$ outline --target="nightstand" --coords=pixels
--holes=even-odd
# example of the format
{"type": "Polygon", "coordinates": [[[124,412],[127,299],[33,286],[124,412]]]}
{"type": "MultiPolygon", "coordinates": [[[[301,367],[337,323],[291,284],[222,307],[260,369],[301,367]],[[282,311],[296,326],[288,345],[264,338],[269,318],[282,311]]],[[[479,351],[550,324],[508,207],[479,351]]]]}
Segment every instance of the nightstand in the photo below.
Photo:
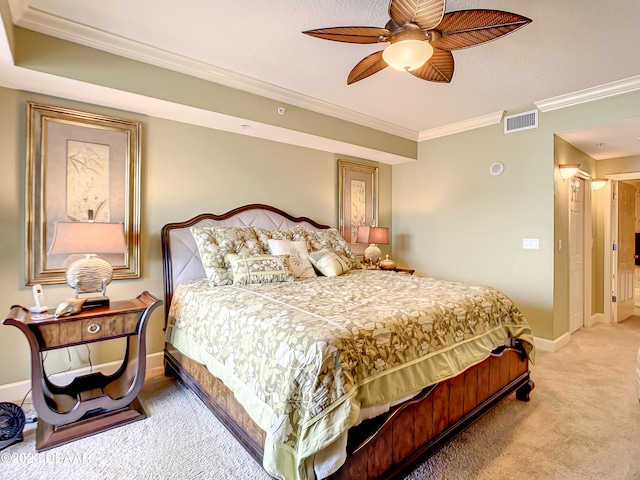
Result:
{"type": "Polygon", "coordinates": [[[144,382],[146,365],[146,326],[152,311],[163,303],[148,292],[143,292],[135,299],[111,302],[110,306],[87,309],[73,316],[35,320],[29,310],[20,306],[13,306],[3,324],[16,326],[26,335],[30,348],[33,404],[38,415],[38,425],[36,437],[36,450],[41,451],[147,417],[137,397],[144,382]],[[109,340],[122,337],[126,338],[126,350],[122,364],[115,373],[108,375],[98,372],[79,376],[66,386],[55,385],[47,376],[44,370],[42,352],[55,349],[109,340]]]}
{"type": "Polygon", "coordinates": [[[407,274],[410,275],[412,275],[415,271],[415,269],[411,269],[399,268],[395,267],[397,268],[387,269],[380,269],[384,271],[389,271],[407,274]]]}
{"type": "Polygon", "coordinates": [[[404,273],[412,276],[415,271],[415,269],[396,268],[392,270],[395,272],[404,273]]]}

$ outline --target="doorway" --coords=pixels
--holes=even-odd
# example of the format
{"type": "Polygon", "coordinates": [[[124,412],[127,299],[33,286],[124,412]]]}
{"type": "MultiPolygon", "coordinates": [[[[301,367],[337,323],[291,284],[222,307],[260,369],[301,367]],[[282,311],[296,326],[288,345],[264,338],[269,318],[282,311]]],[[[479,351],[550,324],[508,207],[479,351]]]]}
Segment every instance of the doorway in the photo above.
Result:
{"type": "Polygon", "coordinates": [[[621,322],[640,311],[636,305],[640,300],[640,267],[636,266],[636,233],[640,233],[640,229],[637,220],[638,200],[638,188],[640,177],[640,171],[631,173],[610,175],[606,177],[610,179],[607,191],[605,213],[605,254],[604,261],[605,289],[604,293],[605,301],[605,321],[612,323],[621,322]]]}
{"type": "Polygon", "coordinates": [[[568,243],[569,271],[569,332],[572,333],[584,326],[591,326],[591,233],[591,176],[579,171],[571,180],[569,184],[569,232],[568,243]]]}

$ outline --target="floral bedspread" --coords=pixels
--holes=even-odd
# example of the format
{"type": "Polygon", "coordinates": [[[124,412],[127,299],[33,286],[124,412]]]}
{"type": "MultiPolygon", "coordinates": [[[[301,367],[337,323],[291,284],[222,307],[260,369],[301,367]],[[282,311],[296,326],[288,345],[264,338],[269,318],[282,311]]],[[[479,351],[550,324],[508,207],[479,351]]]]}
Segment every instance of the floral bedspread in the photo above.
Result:
{"type": "Polygon", "coordinates": [[[379,271],[354,270],[347,274],[331,278],[322,277],[290,283],[211,287],[206,279],[186,282],[177,288],[170,309],[166,339],[185,354],[202,363],[228,386],[256,423],[267,432],[263,464],[268,473],[278,478],[313,479],[313,456],[354,424],[362,407],[388,402],[455,375],[486,358],[497,345],[510,338],[521,339],[530,356],[534,353],[532,332],[523,316],[508,297],[494,288],[379,271]]]}

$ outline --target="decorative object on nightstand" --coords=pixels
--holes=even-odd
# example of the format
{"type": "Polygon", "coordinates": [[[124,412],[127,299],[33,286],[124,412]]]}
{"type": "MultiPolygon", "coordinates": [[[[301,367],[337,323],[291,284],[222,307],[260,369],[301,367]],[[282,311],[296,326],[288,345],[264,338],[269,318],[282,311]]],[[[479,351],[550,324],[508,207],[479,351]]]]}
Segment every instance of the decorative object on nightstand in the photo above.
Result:
{"type": "MultiPolygon", "coordinates": [[[[125,241],[123,224],[119,223],[90,222],[57,222],[53,242],[48,254],[84,254],[81,258],[70,264],[66,274],[67,284],[74,289],[76,298],[81,294],[87,294],[101,292],[103,296],[86,298],[83,308],[102,306],[109,306],[109,300],[106,294],[106,286],[111,282],[113,274],[113,268],[109,262],[97,256],[97,254],[117,254],[126,253],[127,249],[125,241]]],[[[89,219],[94,218],[91,213],[89,219]]]]}
{"type": "Polygon", "coordinates": [[[23,332],[30,346],[32,401],[38,417],[36,437],[36,451],[42,451],[90,435],[145,418],[146,414],[137,397],[144,382],[146,367],[146,329],[151,312],[163,303],[146,291],[133,300],[112,301],[110,306],[96,307],[69,317],[38,319],[28,309],[18,305],[13,306],[2,324],[15,326],[23,332]],[[51,350],[109,340],[118,338],[126,338],[126,346],[121,366],[114,373],[106,374],[98,371],[78,376],[68,385],[62,386],[50,381],[43,364],[43,353],[51,350]]]}
{"type": "Polygon", "coordinates": [[[373,267],[378,267],[381,259],[381,252],[377,244],[389,244],[388,231],[388,227],[369,226],[360,226],[358,228],[357,243],[367,243],[371,244],[364,250],[364,264],[373,267]]]}
{"type": "Polygon", "coordinates": [[[69,298],[60,303],[56,309],[54,315],[55,318],[77,314],[81,311],[86,299],[73,298],[69,298]]]}
{"type": "Polygon", "coordinates": [[[380,261],[380,268],[384,270],[393,270],[396,268],[396,264],[393,260],[389,259],[389,254],[388,256],[387,254],[385,259],[380,261]]]}

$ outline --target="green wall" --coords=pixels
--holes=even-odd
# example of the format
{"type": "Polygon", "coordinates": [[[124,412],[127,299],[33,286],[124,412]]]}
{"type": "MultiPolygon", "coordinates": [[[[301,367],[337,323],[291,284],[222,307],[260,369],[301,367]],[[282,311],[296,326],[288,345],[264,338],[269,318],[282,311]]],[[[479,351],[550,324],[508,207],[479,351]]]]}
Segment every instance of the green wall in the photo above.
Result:
{"type": "MultiPolygon", "coordinates": [[[[608,159],[597,162],[597,176],[603,178],[607,176],[607,175],[625,173],[631,173],[640,172],[640,155],[632,156],[608,159]]],[[[640,141],[640,133],[638,137],[640,141]]]]}
{"type": "MultiPolygon", "coordinates": [[[[141,200],[141,279],[114,281],[107,289],[112,299],[132,298],[145,289],[162,299],[163,293],[160,230],[164,224],[189,218],[203,212],[222,213],[239,206],[251,203],[267,203],[297,216],[308,216],[322,223],[336,226],[338,218],[338,159],[348,157],[190,125],[0,87],[0,158],[3,174],[0,180],[0,238],[0,308],[7,313],[12,304],[33,305],[31,288],[25,286],[24,245],[26,138],[26,101],[33,101],[142,121],[141,200]]],[[[0,326],[0,385],[30,378],[28,347],[25,337],[14,327],[0,326]]],[[[379,164],[380,225],[391,225],[391,199],[392,167],[379,164]]],[[[91,359],[94,365],[122,358],[123,342],[114,341],[91,344],[91,359]]],[[[148,349],[150,353],[162,351],[163,345],[164,307],[155,311],[148,329],[148,349]]],[[[49,352],[46,362],[47,371],[51,373],[69,369],[67,349],[49,352]]],[[[44,285],[47,303],[54,306],[74,293],[65,285],[44,285]]],[[[86,346],[70,348],[72,368],[87,366],[88,356],[86,346]]]]}
{"type": "Polygon", "coordinates": [[[15,27],[15,62],[16,66],[119,90],[236,117],[240,119],[258,122],[394,154],[412,159],[416,159],[416,142],[351,122],[342,120],[257,95],[249,93],[192,76],[151,65],[21,28],[15,27]],[[280,106],[286,106],[286,115],[279,115],[276,110],[280,106]]]}
{"type": "Polygon", "coordinates": [[[530,322],[537,337],[553,340],[568,332],[568,284],[566,277],[565,250],[558,252],[559,241],[566,245],[568,234],[566,185],[562,184],[556,164],[568,162],[562,160],[564,149],[556,147],[555,134],[561,132],[640,116],[640,91],[540,114],[538,128],[505,135],[501,124],[419,143],[418,161],[394,166],[393,175],[393,203],[394,255],[398,263],[416,268],[419,272],[436,277],[493,285],[501,289],[515,301],[530,322]],[[494,177],[489,174],[489,166],[498,160],[506,166],[503,175],[494,177]],[[539,238],[540,250],[523,250],[523,238],[539,238]]]}

